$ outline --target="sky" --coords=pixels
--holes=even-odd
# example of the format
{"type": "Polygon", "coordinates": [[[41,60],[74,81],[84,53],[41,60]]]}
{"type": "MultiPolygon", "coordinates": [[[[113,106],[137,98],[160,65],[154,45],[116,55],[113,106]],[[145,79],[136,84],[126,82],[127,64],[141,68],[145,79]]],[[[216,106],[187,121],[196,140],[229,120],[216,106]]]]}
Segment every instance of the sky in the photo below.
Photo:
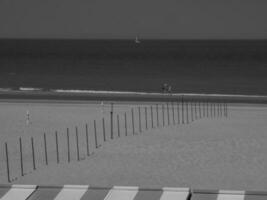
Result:
{"type": "Polygon", "coordinates": [[[68,38],[111,39],[116,38],[121,39],[134,38],[137,34],[140,38],[157,39],[267,39],[267,0],[0,0],[0,38],[68,38]]]}

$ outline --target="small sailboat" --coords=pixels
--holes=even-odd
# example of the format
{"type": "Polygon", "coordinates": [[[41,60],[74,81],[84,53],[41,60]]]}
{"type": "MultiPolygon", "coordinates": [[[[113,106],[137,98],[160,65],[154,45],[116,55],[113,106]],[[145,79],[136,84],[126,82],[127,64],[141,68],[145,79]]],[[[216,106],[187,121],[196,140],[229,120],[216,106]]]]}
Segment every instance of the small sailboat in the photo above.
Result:
{"type": "Polygon", "coordinates": [[[136,35],[135,42],[137,44],[141,43],[137,36],[136,35]]]}

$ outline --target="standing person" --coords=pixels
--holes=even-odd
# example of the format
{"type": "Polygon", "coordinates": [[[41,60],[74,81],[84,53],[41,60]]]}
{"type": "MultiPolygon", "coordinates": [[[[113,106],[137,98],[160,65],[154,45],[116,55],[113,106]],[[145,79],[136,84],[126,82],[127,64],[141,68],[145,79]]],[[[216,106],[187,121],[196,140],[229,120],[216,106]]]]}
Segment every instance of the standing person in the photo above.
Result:
{"type": "Polygon", "coordinates": [[[26,112],[26,124],[29,125],[30,123],[30,113],[28,109],[26,112]]]}
{"type": "Polygon", "coordinates": [[[171,85],[168,85],[168,93],[171,94],[172,93],[172,89],[171,85]]]}
{"type": "Polygon", "coordinates": [[[168,89],[168,85],[169,84],[165,83],[162,85],[162,89],[163,93],[166,93],[168,89]]]}
{"type": "Polygon", "coordinates": [[[104,103],[105,102],[101,101],[101,112],[103,115],[104,111],[104,103]]]}

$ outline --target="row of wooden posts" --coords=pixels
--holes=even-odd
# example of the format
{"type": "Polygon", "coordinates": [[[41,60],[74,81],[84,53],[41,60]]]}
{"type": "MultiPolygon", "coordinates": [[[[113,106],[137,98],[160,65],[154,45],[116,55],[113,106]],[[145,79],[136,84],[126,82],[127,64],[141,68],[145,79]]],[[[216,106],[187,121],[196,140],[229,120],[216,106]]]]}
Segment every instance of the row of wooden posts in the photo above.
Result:
{"type": "MultiPolygon", "coordinates": [[[[147,130],[150,128],[156,128],[179,124],[188,124],[193,121],[204,117],[207,118],[224,117],[228,117],[228,105],[224,102],[219,103],[206,101],[201,102],[193,101],[185,101],[183,100],[179,102],[169,102],[148,107],[147,106],[143,107],[144,111],[145,128],[142,127],[142,122],[143,118],[141,112],[142,107],[137,107],[138,111],[138,125],[139,133],[143,132],[143,129],[147,130]],[[149,108],[150,110],[150,125],[149,127],[148,122],[149,108]],[[159,113],[160,106],[162,111],[161,115],[161,123],[160,121],[159,113]],[[156,112],[156,122],[154,125],[154,116],[154,112],[156,112]],[[165,117],[167,111],[167,120],[165,117]],[[174,109],[176,104],[176,110],[174,109]]],[[[127,112],[123,112],[124,118],[124,135],[126,136],[132,133],[132,135],[137,134],[135,125],[134,108],[131,108],[131,124],[132,130],[128,130],[127,112]]],[[[8,182],[12,182],[18,178],[12,178],[10,172],[11,172],[10,167],[8,145],[5,141],[5,150],[6,164],[7,178],[8,182]]],[[[110,138],[112,141],[115,137],[114,132],[114,105],[115,104],[111,103],[110,118],[110,138]]],[[[20,167],[20,175],[23,176],[25,175],[24,167],[23,154],[22,138],[20,136],[19,141],[20,167]]],[[[31,147],[32,169],[36,171],[36,160],[34,138],[30,137],[31,147]]],[[[71,162],[70,135],[69,127],[66,129],[67,147],[67,162],[71,162]]],[[[76,145],[77,161],[80,161],[82,159],[80,154],[79,139],[79,135],[78,128],[76,125],[75,129],[76,145]]],[[[46,133],[43,134],[44,154],[43,152],[45,165],[49,164],[48,154],[47,147],[47,140],[46,133]]],[[[88,124],[85,125],[86,149],[86,155],[89,156],[93,153],[90,149],[89,144],[89,139],[88,124]]],[[[95,149],[99,148],[101,145],[98,140],[98,133],[97,129],[96,120],[94,120],[94,139],[95,149]]],[[[56,162],[60,164],[59,148],[59,144],[58,133],[56,130],[55,134],[56,156],[56,162]]],[[[102,124],[103,142],[107,141],[105,118],[102,118],[102,124]]],[[[119,114],[117,114],[117,137],[121,137],[122,135],[120,128],[121,127],[119,114]]]]}

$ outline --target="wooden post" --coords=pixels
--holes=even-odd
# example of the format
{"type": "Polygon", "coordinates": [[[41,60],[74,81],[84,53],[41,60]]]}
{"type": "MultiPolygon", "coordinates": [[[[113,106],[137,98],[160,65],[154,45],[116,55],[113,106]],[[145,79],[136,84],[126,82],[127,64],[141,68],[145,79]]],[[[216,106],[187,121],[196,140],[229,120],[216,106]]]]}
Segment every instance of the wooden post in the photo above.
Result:
{"type": "Polygon", "coordinates": [[[20,164],[21,168],[21,176],[24,176],[23,163],[23,156],[22,145],[22,141],[20,136],[19,140],[20,154],[20,162],[21,166],[20,164]]]}
{"type": "Polygon", "coordinates": [[[9,162],[8,149],[7,142],[5,142],[5,146],[6,160],[7,174],[8,183],[9,182],[11,182],[10,173],[9,162]]]}
{"type": "Polygon", "coordinates": [[[164,104],[162,104],[162,115],[163,127],[165,126],[165,117],[164,108],[164,104]]]}
{"type": "Polygon", "coordinates": [[[216,115],[216,102],[214,102],[214,117],[218,117],[216,115]]]}
{"type": "Polygon", "coordinates": [[[89,141],[88,130],[88,126],[86,122],[86,128],[85,126],[86,130],[86,142],[87,152],[87,156],[90,156],[89,141]]]}
{"type": "Polygon", "coordinates": [[[224,113],[224,117],[226,117],[226,104],[225,101],[223,106],[224,108],[223,107],[224,113]]]}
{"type": "Polygon", "coordinates": [[[220,101],[220,117],[222,117],[222,103],[220,101]]]}
{"type": "Polygon", "coordinates": [[[177,119],[179,125],[180,123],[180,117],[179,106],[179,102],[177,100],[177,119]]]}
{"type": "Polygon", "coordinates": [[[133,132],[133,136],[135,134],[134,121],[134,111],[132,107],[131,111],[132,115],[132,124],[133,132]]]}
{"type": "Polygon", "coordinates": [[[55,134],[56,144],[56,151],[57,159],[57,163],[59,163],[59,155],[58,142],[58,135],[56,130],[55,134]]]}
{"type": "Polygon", "coordinates": [[[117,115],[117,123],[118,133],[118,137],[120,137],[120,126],[119,119],[119,115],[117,115]]]}
{"type": "Polygon", "coordinates": [[[193,123],[194,119],[194,115],[193,106],[193,102],[192,99],[190,103],[191,113],[191,120],[193,123]]]}
{"type": "Polygon", "coordinates": [[[158,104],[156,104],[156,108],[157,122],[157,127],[159,127],[159,119],[158,108],[158,104]]]}
{"type": "Polygon", "coordinates": [[[186,114],[187,124],[189,124],[189,118],[188,105],[188,100],[186,100],[186,114]]]}
{"type": "Polygon", "coordinates": [[[36,165],[35,156],[34,143],[33,137],[31,137],[31,142],[32,152],[33,166],[33,170],[36,170],[36,165]]]}
{"type": "Polygon", "coordinates": [[[125,123],[125,136],[127,136],[127,113],[126,112],[124,113],[125,121],[124,119],[125,123]]]}
{"type": "Polygon", "coordinates": [[[77,155],[77,159],[79,162],[80,158],[79,146],[79,142],[78,131],[78,127],[77,126],[75,127],[76,131],[76,141],[77,155]]]}
{"type": "Polygon", "coordinates": [[[212,100],[210,103],[210,117],[213,118],[212,105],[212,100]]]}
{"type": "Polygon", "coordinates": [[[195,117],[195,119],[198,119],[197,110],[197,99],[194,103],[195,117]]]}
{"type": "Polygon", "coordinates": [[[201,107],[201,102],[199,100],[199,118],[201,119],[202,118],[201,107]]]}
{"type": "Polygon", "coordinates": [[[103,135],[103,139],[105,143],[106,140],[105,127],[105,120],[106,119],[102,118],[102,123],[103,135]]]}
{"type": "Polygon", "coordinates": [[[167,101],[167,114],[168,126],[170,125],[169,112],[169,106],[167,101]]]}
{"type": "Polygon", "coordinates": [[[48,164],[48,160],[47,147],[46,134],[45,132],[44,134],[44,146],[45,158],[45,162],[47,166],[48,164]]]}
{"type": "Polygon", "coordinates": [[[205,106],[205,101],[203,101],[202,104],[202,110],[203,116],[204,118],[206,116],[205,109],[206,111],[205,106]]]}
{"type": "Polygon", "coordinates": [[[94,128],[95,142],[95,148],[98,148],[97,133],[96,122],[96,120],[94,120],[94,121],[94,128]]]}
{"type": "Polygon", "coordinates": [[[211,101],[210,105],[211,109],[210,107],[211,111],[211,118],[213,118],[213,102],[211,101]]]}
{"type": "Polygon", "coordinates": [[[206,117],[209,118],[209,113],[208,109],[209,103],[207,99],[206,102],[206,117]]]}
{"type": "Polygon", "coordinates": [[[113,132],[113,103],[111,103],[111,108],[110,117],[111,131],[111,139],[115,138],[114,137],[113,132]]]}
{"type": "Polygon", "coordinates": [[[172,107],[173,121],[173,125],[175,125],[175,118],[174,109],[173,100],[171,103],[172,107]]]}
{"type": "Polygon", "coordinates": [[[221,103],[219,99],[218,106],[218,111],[219,113],[218,114],[220,119],[221,115],[221,103]]]}
{"type": "Polygon", "coordinates": [[[141,113],[140,106],[138,107],[139,119],[139,132],[141,133],[142,132],[141,123],[141,113]]]}
{"type": "Polygon", "coordinates": [[[220,117],[223,117],[223,102],[221,102],[220,105],[220,117]]]}
{"type": "Polygon", "coordinates": [[[217,116],[218,118],[220,114],[219,107],[219,101],[217,104],[217,116]]]}
{"type": "Polygon", "coordinates": [[[184,124],[184,103],[183,94],[181,99],[182,109],[182,124],[184,124]]]}
{"type": "Polygon", "coordinates": [[[147,116],[147,107],[145,107],[145,119],[146,127],[146,131],[148,129],[147,116]]]}
{"type": "Polygon", "coordinates": [[[69,128],[67,128],[67,151],[68,155],[67,153],[68,157],[68,162],[70,162],[70,143],[69,132],[69,128]]]}
{"type": "Polygon", "coordinates": [[[153,120],[154,122],[153,117],[153,109],[152,105],[150,106],[151,110],[150,108],[151,112],[151,127],[153,130],[154,127],[153,120]]]}
{"type": "Polygon", "coordinates": [[[226,117],[228,117],[228,104],[226,102],[226,117]]]}

